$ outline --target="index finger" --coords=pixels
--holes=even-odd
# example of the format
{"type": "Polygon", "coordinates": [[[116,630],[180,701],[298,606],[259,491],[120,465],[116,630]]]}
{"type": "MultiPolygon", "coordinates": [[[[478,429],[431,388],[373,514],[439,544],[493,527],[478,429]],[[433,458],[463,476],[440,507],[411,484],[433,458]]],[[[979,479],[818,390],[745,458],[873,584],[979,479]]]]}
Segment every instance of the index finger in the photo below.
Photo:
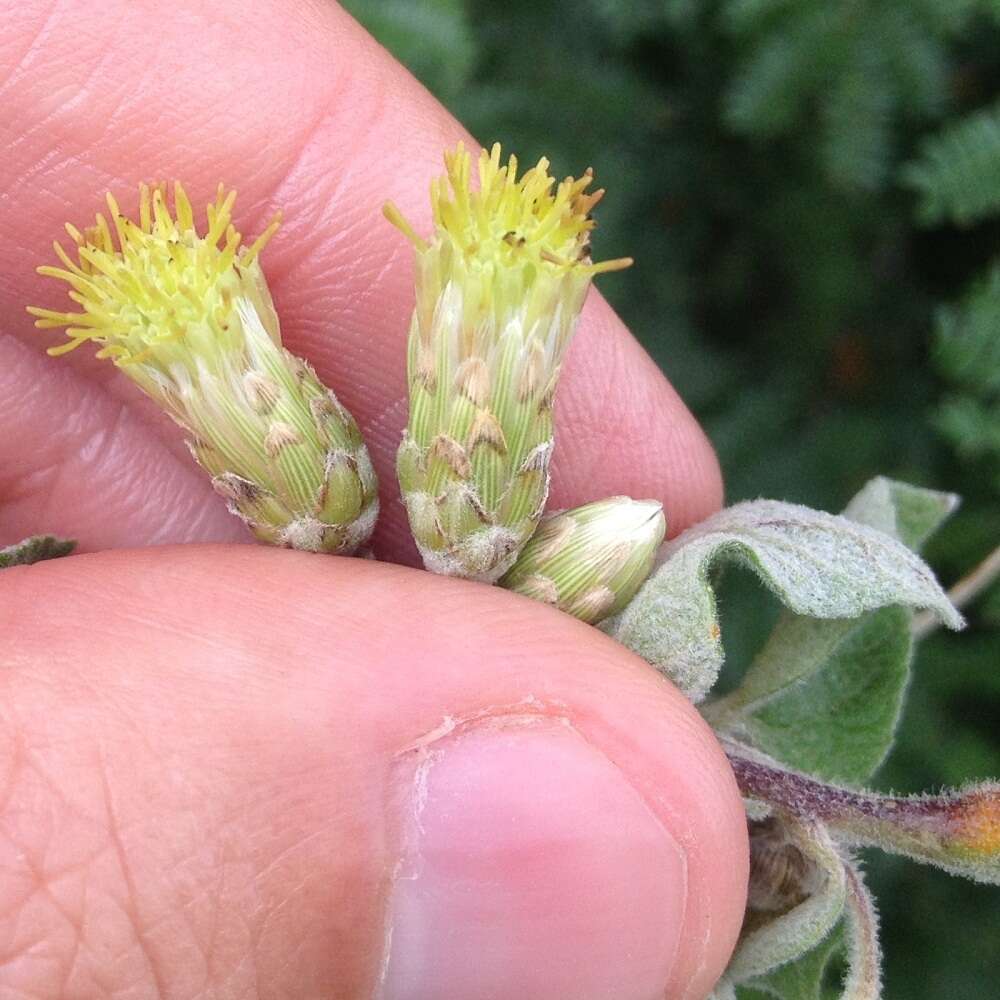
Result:
{"type": "MultiPolygon", "coordinates": [[[[52,342],[21,313],[25,304],[57,305],[63,293],[33,274],[33,266],[51,257],[50,244],[66,220],[87,221],[111,188],[131,212],[140,180],[179,177],[195,200],[207,201],[220,179],[240,190],[237,216],[242,232],[257,234],[277,207],[285,221],[263,260],[290,349],[307,357],[356,417],[366,437],[382,484],[383,513],[376,542],[380,554],[399,559],[412,552],[393,472],[394,455],[406,417],[405,339],[412,298],[412,266],[406,242],[380,217],[381,202],[390,196],[422,232],[429,229],[428,181],[440,171],[440,152],[465,134],[456,121],[340,8],[301,1],[227,7],[190,1],[171,4],[169,19],[157,4],[114,0],[98,6],[67,0],[6,5],[4,38],[0,45],[0,125],[8,140],[0,175],[4,198],[0,252],[0,309],[9,316],[5,329],[39,351],[52,342]]],[[[618,492],[661,499],[673,533],[717,507],[722,492],[715,456],[696,423],[655,366],[599,295],[592,293],[567,363],[558,399],[552,506],[571,506],[618,492]]],[[[123,521],[121,537],[103,532],[112,545],[185,540],[183,521],[165,534],[161,511],[123,521]]],[[[59,503],[58,490],[77,486],[55,482],[45,512],[70,521],[41,526],[87,537],[87,525],[73,527],[71,503],[59,503]]],[[[96,366],[80,352],[56,364],[73,365],[92,393],[96,366]]],[[[221,519],[200,518],[198,539],[232,536],[209,496],[221,519]]],[[[130,408],[136,395],[102,376],[103,391],[123,393],[130,408]]],[[[172,447],[177,430],[155,424],[172,447]]],[[[157,476],[156,462],[147,462],[147,476],[157,476]]],[[[101,475],[121,474],[112,462],[101,475]]],[[[114,461],[128,461],[127,445],[114,461]]],[[[13,440],[2,449],[24,448],[13,440]]]]}

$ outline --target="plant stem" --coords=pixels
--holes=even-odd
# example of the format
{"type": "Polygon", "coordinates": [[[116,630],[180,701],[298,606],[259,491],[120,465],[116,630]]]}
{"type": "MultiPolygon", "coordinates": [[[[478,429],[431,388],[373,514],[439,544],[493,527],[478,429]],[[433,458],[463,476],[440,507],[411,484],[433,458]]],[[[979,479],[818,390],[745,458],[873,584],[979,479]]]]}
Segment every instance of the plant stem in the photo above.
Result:
{"type": "Polygon", "coordinates": [[[1000,885],[1000,784],[987,782],[932,796],[893,796],[831,784],[790,769],[750,748],[723,737],[721,741],[743,796],[771,806],[800,820],[811,820],[824,824],[840,843],[861,847],[875,846],[983,882],[1000,885]]]}
{"type": "MultiPolygon", "coordinates": [[[[948,592],[948,596],[954,606],[960,609],[968,605],[1000,575],[1000,546],[997,546],[979,565],[954,585],[948,592]]],[[[916,615],[913,620],[912,634],[915,641],[920,641],[937,629],[940,622],[934,615],[924,611],[916,615]]]]}

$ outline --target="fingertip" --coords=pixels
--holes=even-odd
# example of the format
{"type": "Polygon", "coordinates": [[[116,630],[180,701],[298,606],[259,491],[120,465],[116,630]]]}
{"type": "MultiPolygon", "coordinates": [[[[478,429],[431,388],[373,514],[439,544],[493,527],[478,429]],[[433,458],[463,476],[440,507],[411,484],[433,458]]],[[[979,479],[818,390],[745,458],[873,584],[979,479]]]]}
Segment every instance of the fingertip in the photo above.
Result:
{"type": "Polygon", "coordinates": [[[687,865],[685,853],[618,769],[564,720],[533,714],[489,716],[426,743],[400,761],[402,851],[391,889],[387,917],[387,950],[379,1000],[484,1000],[491,997],[532,1000],[555,996],[597,1000],[611,995],[637,999],[662,995],[678,953],[685,916],[687,865]]]}
{"type": "MultiPolygon", "coordinates": [[[[278,907],[286,916],[260,965],[264,980],[280,992],[289,970],[274,957],[302,946],[304,982],[329,984],[339,975],[370,990],[382,978],[386,1000],[589,997],[702,998],[722,971],[742,923],[748,866],[745,818],[733,775],[707,724],[677,690],[599,631],[514,594],[388,565],[246,547],[185,547],[80,556],[11,572],[0,579],[11,622],[11,698],[32,740],[46,747],[46,766],[53,777],[74,768],[97,733],[104,742],[105,764],[143,883],[133,889],[151,907],[174,907],[174,889],[155,873],[196,851],[193,877],[212,885],[219,850],[251,857],[228,900],[262,891],[260,913],[278,907]],[[291,852],[290,885],[269,852],[291,852]],[[27,664],[36,679],[35,696],[17,689],[27,664]],[[166,785],[152,778],[166,756],[173,776],[166,785]]],[[[180,939],[158,943],[159,961],[182,965],[187,945],[180,939]]],[[[246,919],[219,902],[222,928],[246,919]]],[[[72,791],[83,807],[88,782],[72,791]]]]}

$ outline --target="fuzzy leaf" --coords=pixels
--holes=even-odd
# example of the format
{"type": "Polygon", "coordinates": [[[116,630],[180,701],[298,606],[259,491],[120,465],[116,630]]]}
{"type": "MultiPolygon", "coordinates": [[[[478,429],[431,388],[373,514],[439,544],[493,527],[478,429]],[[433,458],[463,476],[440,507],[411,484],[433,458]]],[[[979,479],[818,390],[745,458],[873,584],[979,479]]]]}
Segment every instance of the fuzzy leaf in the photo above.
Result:
{"type": "Polygon", "coordinates": [[[722,979],[716,985],[714,989],[706,1000],[737,1000],[737,994],[733,985],[726,979],[722,979]]]}
{"type": "Polygon", "coordinates": [[[823,982],[826,969],[832,959],[844,946],[842,922],[817,945],[799,958],[748,984],[757,990],[779,1000],[824,1000],[823,982]]]}
{"type": "Polygon", "coordinates": [[[850,959],[847,978],[838,1000],[880,1000],[879,982],[880,952],[878,941],[874,907],[856,869],[849,865],[847,871],[849,892],[847,909],[848,919],[843,921],[814,948],[796,960],[782,966],[766,976],[751,981],[747,985],[760,994],[780,1000],[823,1000],[830,995],[823,985],[827,968],[835,956],[843,951],[847,942],[850,959]],[[854,886],[860,886],[864,898],[854,891],[854,886]],[[844,933],[849,928],[850,936],[844,933]]]}
{"type": "Polygon", "coordinates": [[[666,559],[622,614],[606,626],[611,635],[669,676],[693,701],[700,701],[715,682],[723,657],[714,593],[708,579],[711,568],[723,558],[749,565],[794,613],[827,619],[854,618],[869,610],[895,604],[931,609],[953,629],[963,624],[927,566],[894,538],[844,518],[781,502],[761,500],[739,504],[717,514],[685,532],[665,549],[666,559]]]}
{"type": "Polygon", "coordinates": [[[783,838],[777,846],[785,851],[793,849],[802,880],[795,886],[805,894],[782,905],[781,895],[788,881],[787,854],[780,850],[762,854],[756,850],[752,838],[750,902],[741,938],[726,970],[726,977],[737,985],[764,975],[802,956],[825,940],[841,919],[846,901],[846,874],[841,856],[822,823],[790,817],[773,821],[771,828],[783,838]],[[773,884],[772,898],[764,905],[770,879],[773,884]],[[769,872],[768,858],[774,859],[769,872]]]}
{"type": "Polygon", "coordinates": [[[791,766],[829,780],[862,784],[879,767],[890,749],[904,697],[911,658],[910,614],[900,607],[888,607],[854,620],[829,622],[793,616],[780,622],[764,653],[784,659],[798,655],[800,666],[809,665],[812,674],[774,697],[746,711],[738,731],[755,746],[791,766]]]}
{"type": "Polygon", "coordinates": [[[881,1000],[881,950],[878,931],[878,919],[873,899],[865,884],[859,868],[852,861],[846,861],[847,897],[846,908],[849,945],[848,953],[849,965],[841,1000],[881,1000]]]}
{"type": "Polygon", "coordinates": [[[880,476],[869,481],[849,503],[843,512],[843,516],[891,535],[916,552],[958,506],[960,498],[955,494],[930,490],[880,476]]]}
{"type": "Polygon", "coordinates": [[[60,539],[51,535],[40,535],[30,537],[10,546],[0,549],[0,569],[29,564],[70,554],[76,545],[75,541],[60,539]]]}
{"type": "MultiPolygon", "coordinates": [[[[788,765],[829,780],[862,784],[877,769],[890,749],[908,678],[912,647],[909,612],[890,606],[855,619],[823,621],[785,613],[737,690],[705,712],[713,721],[788,765]]],[[[957,505],[958,497],[879,477],[870,481],[850,502],[843,516],[890,534],[913,549],[921,545],[957,505]]]]}

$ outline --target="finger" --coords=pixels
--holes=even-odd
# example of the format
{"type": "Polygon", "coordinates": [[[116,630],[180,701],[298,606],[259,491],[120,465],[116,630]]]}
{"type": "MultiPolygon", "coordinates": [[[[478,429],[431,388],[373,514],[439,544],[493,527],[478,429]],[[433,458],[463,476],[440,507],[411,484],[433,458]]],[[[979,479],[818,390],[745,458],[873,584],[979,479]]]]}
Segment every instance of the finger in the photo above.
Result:
{"type": "Polygon", "coordinates": [[[747,872],[745,822],[733,777],[707,726],[674,688],[598,632],[521,598],[396,567],[239,547],[185,547],[76,557],[0,574],[7,668],[0,677],[0,994],[16,996],[227,996],[474,1000],[703,998],[723,966],[741,923],[747,872]]]}
{"type": "Polygon", "coordinates": [[[58,365],[14,338],[0,336],[0,471],[0,544],[8,544],[44,530],[81,540],[83,550],[115,548],[131,537],[149,545],[181,540],[249,541],[245,527],[217,502],[207,476],[193,464],[173,426],[146,401],[107,391],[98,383],[80,378],[69,366],[58,365]]]}
{"type": "MultiPolygon", "coordinates": [[[[381,478],[385,500],[379,538],[381,553],[398,558],[411,549],[391,469],[406,411],[403,343],[412,301],[412,267],[406,243],[380,216],[381,201],[390,196],[423,232],[429,226],[428,181],[441,171],[440,152],[464,134],[455,121],[342,11],[330,5],[272,0],[248,8],[189,1],[171,5],[169,18],[156,3],[121,0],[100,4],[36,2],[4,3],[5,27],[0,49],[0,133],[6,149],[0,172],[4,201],[0,247],[0,310],[7,316],[5,329],[38,350],[52,342],[22,314],[25,303],[57,304],[63,292],[33,274],[33,264],[51,257],[50,243],[68,217],[84,223],[99,206],[106,188],[118,192],[127,211],[133,211],[138,180],[180,176],[196,199],[207,199],[220,178],[240,189],[237,220],[243,232],[256,234],[277,207],[286,222],[264,257],[289,346],[309,357],[362,424],[381,478]]],[[[663,499],[674,532],[719,504],[719,476],[713,453],[689,413],[609,308],[594,294],[567,363],[558,408],[553,503],[561,507],[620,492],[663,499]]],[[[211,504],[217,513],[190,525],[177,518],[165,529],[161,511],[137,504],[99,516],[77,507],[72,479],[56,483],[47,498],[25,492],[7,532],[22,533],[34,514],[32,495],[53,520],[44,527],[79,536],[85,547],[212,538],[223,511],[177,448],[177,429],[140,412],[130,423],[133,433],[151,428],[171,446],[163,462],[171,481],[150,486],[174,507],[211,504]]],[[[80,414],[40,455],[12,434],[0,447],[0,465],[12,467],[34,462],[53,468],[86,447],[94,426],[84,419],[97,365],[80,351],[56,364],[73,369],[82,384],[69,388],[53,373],[25,404],[23,424],[43,420],[46,406],[80,414]]],[[[94,456],[89,481],[98,497],[128,472],[132,442],[122,436],[115,451],[94,456]]],[[[131,411],[134,389],[100,375],[100,386],[131,411]]],[[[12,377],[26,377],[31,365],[11,355],[12,377]]]]}

